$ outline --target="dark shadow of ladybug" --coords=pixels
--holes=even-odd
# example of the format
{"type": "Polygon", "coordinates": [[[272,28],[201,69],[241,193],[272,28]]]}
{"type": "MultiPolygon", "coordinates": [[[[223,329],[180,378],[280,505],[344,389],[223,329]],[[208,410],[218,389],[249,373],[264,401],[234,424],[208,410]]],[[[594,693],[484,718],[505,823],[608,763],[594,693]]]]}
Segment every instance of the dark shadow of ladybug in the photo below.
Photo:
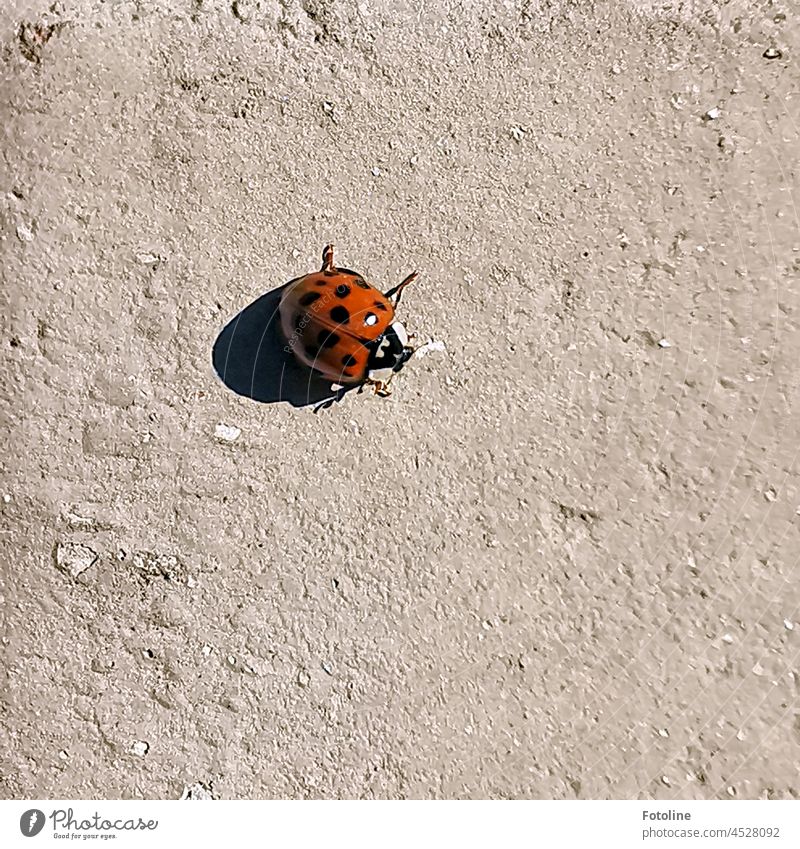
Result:
{"type": "Polygon", "coordinates": [[[280,326],[279,306],[284,290],[297,282],[293,280],[261,296],[238,313],[221,331],[213,345],[212,360],[215,371],[224,384],[235,393],[261,403],[286,402],[295,407],[315,406],[326,407],[341,399],[353,387],[348,387],[337,392],[332,391],[330,380],[301,365],[290,351],[285,350],[286,345],[280,326]]]}

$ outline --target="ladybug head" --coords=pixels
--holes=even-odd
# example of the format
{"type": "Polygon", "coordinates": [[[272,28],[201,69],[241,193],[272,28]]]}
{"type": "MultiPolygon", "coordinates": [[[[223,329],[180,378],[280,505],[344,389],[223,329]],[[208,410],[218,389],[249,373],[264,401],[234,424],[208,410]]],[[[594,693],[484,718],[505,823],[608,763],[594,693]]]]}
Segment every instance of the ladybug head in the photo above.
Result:
{"type": "Polygon", "coordinates": [[[370,378],[377,380],[388,380],[392,374],[401,370],[404,365],[414,353],[414,348],[409,346],[409,336],[401,322],[395,320],[386,330],[383,334],[370,344],[370,353],[368,361],[368,373],[370,378]]]}
{"type": "MultiPolygon", "coordinates": [[[[379,381],[389,381],[393,374],[399,372],[407,361],[413,356],[415,349],[409,345],[409,336],[403,324],[398,321],[394,321],[379,338],[369,345],[370,355],[368,361],[368,375],[371,379],[379,381]]],[[[399,303],[404,288],[417,278],[417,272],[413,272],[405,278],[402,282],[385,293],[385,297],[392,300],[395,309],[399,303]]]]}

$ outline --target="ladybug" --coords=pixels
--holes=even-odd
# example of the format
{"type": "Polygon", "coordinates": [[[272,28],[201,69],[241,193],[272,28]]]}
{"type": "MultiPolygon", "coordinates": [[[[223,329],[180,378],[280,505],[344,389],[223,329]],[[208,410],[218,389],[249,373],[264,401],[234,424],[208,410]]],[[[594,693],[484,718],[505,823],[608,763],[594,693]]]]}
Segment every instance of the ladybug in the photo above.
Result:
{"type": "Polygon", "coordinates": [[[334,389],[371,385],[377,394],[383,397],[390,395],[389,383],[416,351],[409,344],[411,338],[402,324],[395,319],[395,309],[406,286],[416,279],[417,272],[410,274],[399,284],[385,293],[380,292],[357,273],[346,269],[337,269],[333,263],[334,246],[329,244],[323,250],[321,270],[301,277],[289,284],[280,301],[279,309],[281,328],[287,344],[284,349],[305,365],[335,382],[334,389]]]}

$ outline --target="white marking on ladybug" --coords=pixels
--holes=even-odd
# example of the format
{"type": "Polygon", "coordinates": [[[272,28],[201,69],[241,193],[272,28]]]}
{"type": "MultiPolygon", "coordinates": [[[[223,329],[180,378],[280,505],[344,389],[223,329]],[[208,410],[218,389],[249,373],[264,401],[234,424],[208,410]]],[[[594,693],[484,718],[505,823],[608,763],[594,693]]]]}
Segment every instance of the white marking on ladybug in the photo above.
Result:
{"type": "Polygon", "coordinates": [[[384,368],[382,369],[370,370],[368,373],[368,377],[372,380],[386,383],[392,378],[394,373],[392,368],[384,368]]]}
{"type": "Polygon", "coordinates": [[[409,339],[408,334],[403,324],[398,321],[392,323],[391,327],[392,327],[399,340],[401,345],[405,347],[408,343],[409,339]]]}

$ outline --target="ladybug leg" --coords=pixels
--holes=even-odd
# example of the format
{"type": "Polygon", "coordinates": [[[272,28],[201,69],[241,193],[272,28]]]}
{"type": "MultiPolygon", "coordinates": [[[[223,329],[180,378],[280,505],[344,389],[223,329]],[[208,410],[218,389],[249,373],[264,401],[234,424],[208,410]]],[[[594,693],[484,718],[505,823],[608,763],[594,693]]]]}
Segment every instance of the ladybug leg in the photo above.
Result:
{"type": "Polygon", "coordinates": [[[392,393],[390,386],[390,381],[385,382],[368,378],[361,385],[359,389],[359,394],[363,391],[366,386],[372,387],[374,394],[382,398],[390,397],[392,393]]]}
{"type": "Polygon", "coordinates": [[[415,271],[406,277],[402,282],[385,293],[385,297],[388,299],[395,298],[394,305],[396,307],[400,300],[403,289],[417,278],[418,272],[415,271]]]}
{"type": "Polygon", "coordinates": [[[337,399],[335,398],[330,398],[320,402],[313,407],[312,411],[314,414],[318,414],[320,410],[329,409],[337,399]]]}
{"type": "Polygon", "coordinates": [[[334,244],[327,244],[323,251],[323,261],[321,270],[322,272],[329,271],[334,271],[336,270],[333,264],[334,244]]]}
{"type": "Polygon", "coordinates": [[[330,408],[335,403],[342,401],[346,392],[346,388],[344,386],[337,384],[331,384],[331,391],[335,392],[334,396],[325,399],[318,403],[313,407],[313,411],[315,414],[322,410],[330,408]]]}
{"type": "Polygon", "coordinates": [[[411,357],[421,348],[425,345],[416,345],[412,343],[418,338],[418,334],[414,333],[410,333],[408,336],[408,340],[407,345],[411,352],[411,357]]]}

